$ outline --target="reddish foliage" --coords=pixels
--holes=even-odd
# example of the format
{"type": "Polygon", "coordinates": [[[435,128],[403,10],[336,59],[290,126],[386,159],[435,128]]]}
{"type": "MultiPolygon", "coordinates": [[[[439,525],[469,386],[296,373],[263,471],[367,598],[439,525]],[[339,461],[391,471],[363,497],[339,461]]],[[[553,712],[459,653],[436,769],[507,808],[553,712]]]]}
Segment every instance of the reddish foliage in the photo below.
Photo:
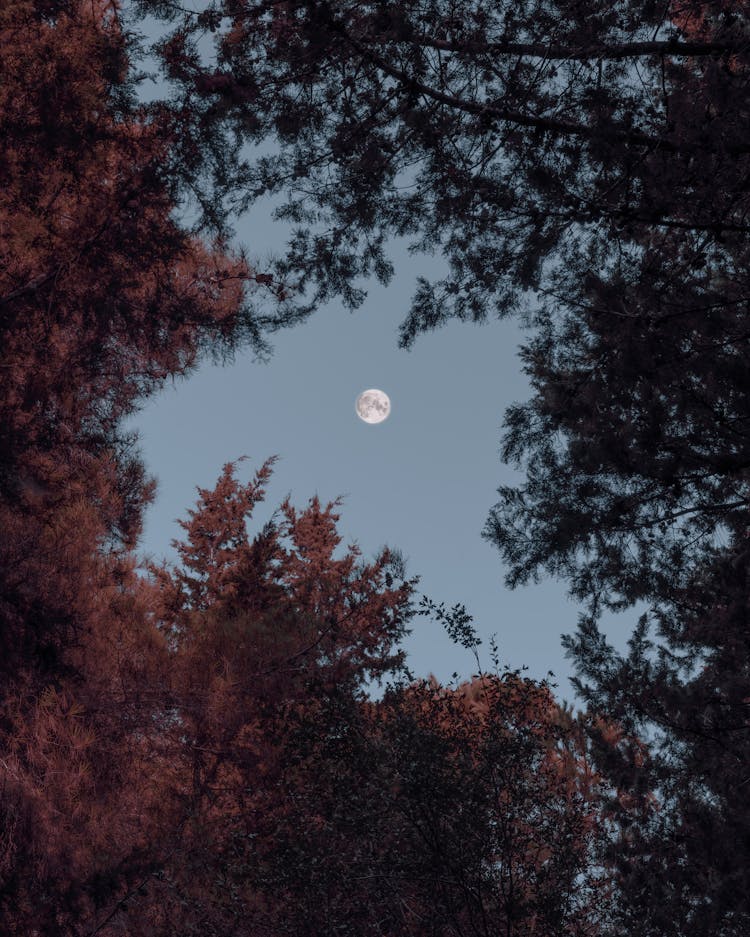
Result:
{"type": "Polygon", "coordinates": [[[164,642],[144,614],[149,600],[135,573],[131,549],[140,531],[141,513],[154,492],[130,439],[120,428],[122,419],[169,376],[186,372],[204,346],[230,345],[243,325],[243,283],[249,274],[245,262],[203,245],[183,231],[174,218],[174,184],[166,174],[172,142],[166,128],[127,101],[128,61],[115,3],[13,1],[0,8],[0,126],[4,154],[0,166],[0,498],[0,673],[0,780],[3,792],[0,825],[0,917],[3,933],[65,933],[69,923],[115,895],[164,849],[150,832],[156,817],[148,815],[143,766],[153,728],[150,697],[164,662],[164,642]]]}
{"type": "Polygon", "coordinates": [[[693,40],[711,40],[714,36],[719,25],[731,24],[737,11],[738,5],[734,0],[675,0],[672,5],[670,18],[686,37],[693,40]]]}
{"type": "Polygon", "coordinates": [[[59,4],[54,22],[47,21],[34,4],[20,1],[5,5],[2,14],[0,130],[5,146],[0,178],[0,225],[4,261],[0,279],[0,339],[4,360],[0,375],[0,482],[9,496],[39,500],[97,487],[97,476],[112,492],[100,502],[103,522],[131,545],[137,535],[139,507],[148,488],[116,429],[122,418],[169,376],[187,372],[206,340],[229,342],[239,327],[244,282],[251,276],[245,262],[208,248],[186,234],[173,219],[173,183],[165,174],[171,144],[169,126],[133,108],[125,114],[115,95],[126,92],[127,61],[114,7],[102,5],[102,19],[95,18],[91,2],[59,4]],[[106,477],[114,461],[117,468],[117,487],[106,477]]]}
{"type": "MultiPolygon", "coordinates": [[[[583,934],[586,901],[571,898],[571,884],[585,869],[593,787],[579,736],[543,688],[522,680],[481,681],[453,692],[420,685],[394,692],[379,705],[365,702],[366,681],[398,672],[413,585],[387,550],[367,564],[353,547],[341,551],[336,504],[312,500],[300,511],[286,501],[262,531],[251,537],[247,524],[270,476],[271,460],[243,485],[229,463],[186,520],[177,566],[157,565],[143,578],[134,552],[144,508],[154,491],[121,421],[170,376],[186,374],[204,349],[230,350],[241,338],[259,338],[244,302],[248,280],[283,300],[283,286],[222,249],[190,236],[174,219],[180,193],[173,162],[177,136],[170,113],[131,102],[127,50],[116,3],[64,0],[12,0],[0,9],[0,129],[4,150],[0,171],[0,529],[0,673],[0,932],[14,936],[171,935],[322,933],[424,933],[425,916],[437,927],[475,927],[476,914],[534,933],[583,934]],[[512,807],[511,839],[496,838],[497,823],[512,807]],[[420,840],[425,815],[437,824],[429,850],[420,840]],[[501,897],[509,869],[522,904],[501,897]],[[490,898],[477,904],[473,889],[490,882],[490,898]],[[379,914],[387,906],[390,931],[381,930],[379,914]],[[565,917],[558,895],[576,904],[565,917]],[[552,820],[571,837],[563,847],[552,820]]],[[[209,90],[223,91],[218,73],[209,90]]]]}
{"type": "Polygon", "coordinates": [[[182,565],[153,567],[156,621],[169,646],[170,710],[162,725],[161,742],[167,749],[162,768],[169,776],[168,786],[182,816],[179,848],[155,886],[155,901],[134,905],[134,920],[147,916],[158,929],[165,907],[172,922],[179,921],[179,934],[202,933],[199,922],[209,913],[214,927],[233,925],[236,933],[252,933],[252,909],[265,899],[251,881],[234,881],[244,867],[244,847],[272,817],[287,813],[281,782],[284,762],[295,753],[291,729],[301,721],[315,720],[332,694],[359,697],[366,678],[396,670],[403,656],[396,648],[409,615],[411,583],[395,583],[388,551],[369,564],[359,562],[355,546],[338,558],[335,503],[322,508],[316,497],[300,512],[285,500],[273,521],[251,540],[246,524],[261,498],[272,467],[269,459],[246,486],[236,482],[233,464],[228,464],[213,491],[199,489],[200,503],[183,525],[188,539],[176,544],[182,565]],[[234,921],[241,912],[246,930],[234,921]]]}

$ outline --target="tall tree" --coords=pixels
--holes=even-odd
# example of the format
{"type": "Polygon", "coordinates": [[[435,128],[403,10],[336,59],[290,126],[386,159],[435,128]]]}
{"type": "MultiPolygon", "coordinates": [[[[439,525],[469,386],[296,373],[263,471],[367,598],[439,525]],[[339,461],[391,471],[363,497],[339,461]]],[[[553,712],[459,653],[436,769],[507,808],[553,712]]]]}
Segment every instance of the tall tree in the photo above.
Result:
{"type": "MultiPolygon", "coordinates": [[[[305,755],[295,727],[305,723],[315,738],[332,699],[351,706],[364,699],[368,681],[401,672],[404,653],[398,646],[411,616],[412,581],[405,580],[399,558],[384,551],[371,563],[362,562],[354,545],[339,555],[336,504],[321,505],[315,497],[299,512],[286,500],[272,520],[252,538],[247,526],[272,470],[269,460],[245,486],[234,477],[234,464],[227,464],[214,490],[199,489],[200,501],[184,526],[187,538],[178,544],[179,565],[152,567],[155,621],[169,648],[169,693],[159,720],[158,757],[153,774],[155,787],[179,819],[179,845],[149,880],[150,897],[136,896],[116,912],[133,927],[147,921],[155,934],[280,934],[285,912],[285,891],[281,882],[263,883],[257,851],[273,853],[277,827],[283,825],[295,799],[306,796],[301,787],[290,793],[284,778],[285,765],[305,755]]],[[[301,850],[311,817],[301,817],[294,834],[301,850]]]]}
{"type": "MultiPolygon", "coordinates": [[[[640,239],[638,257],[585,279],[581,304],[553,317],[549,305],[537,319],[539,330],[524,351],[525,366],[536,391],[531,402],[508,411],[504,455],[526,470],[527,482],[517,489],[504,488],[484,533],[501,548],[514,584],[546,570],[567,577],[574,595],[588,604],[577,635],[565,641],[578,669],[580,694],[597,710],[652,738],[652,758],[640,766],[606,752],[609,775],[629,774],[634,795],[657,788],[662,807],[636,826],[626,819],[609,857],[619,872],[622,894],[620,927],[633,935],[744,934],[750,924],[746,868],[735,857],[747,851],[750,833],[745,787],[750,765],[747,620],[748,530],[748,386],[742,363],[749,350],[746,327],[748,259],[744,235],[725,231],[719,241],[687,231],[694,207],[682,207],[683,231],[640,239]],[[621,611],[637,606],[645,607],[626,654],[616,654],[597,625],[602,610],[621,611]]],[[[679,21],[690,39],[703,39],[715,29],[716,12],[707,4],[681,10],[679,21]]],[[[725,62],[726,80],[741,88],[748,71],[741,55],[725,62]]],[[[728,179],[707,177],[706,191],[719,201],[732,189],[728,179]]],[[[701,77],[712,95],[718,88],[710,73],[701,77]]],[[[705,111],[707,136],[715,114],[705,111]]]]}
{"type": "Polygon", "coordinates": [[[596,711],[607,712],[633,732],[650,737],[650,756],[644,760],[631,750],[609,746],[599,751],[594,761],[607,777],[620,783],[641,805],[638,818],[622,816],[619,803],[612,806],[618,832],[605,859],[617,873],[621,900],[616,919],[619,931],[643,937],[719,934],[740,937],[750,926],[747,865],[739,858],[747,854],[750,830],[746,791],[750,772],[750,733],[748,681],[748,568],[746,547],[734,546],[718,551],[677,590],[672,600],[643,615],[625,654],[617,654],[591,620],[584,622],[577,636],[566,639],[578,667],[580,693],[596,711]],[[649,807],[647,791],[657,793],[649,807]]]}
{"type": "MultiPolygon", "coordinates": [[[[0,492],[6,525],[18,516],[19,537],[35,540],[34,525],[50,514],[84,500],[97,506],[104,536],[113,544],[133,545],[139,529],[141,508],[153,491],[134,449],[134,437],[121,431],[122,420],[169,377],[189,371],[200,350],[229,351],[241,339],[260,339],[257,323],[244,298],[245,285],[253,276],[244,261],[205,247],[174,221],[176,188],[168,173],[171,141],[167,126],[149,117],[135,104],[125,41],[113,4],[13,2],[2,7],[0,127],[3,141],[0,194],[3,264],[0,276],[0,492]]],[[[2,591],[11,616],[22,574],[15,553],[0,564],[9,579],[2,591]]],[[[13,627],[4,628],[3,666],[14,666],[13,627]]],[[[12,537],[2,549],[23,549],[12,537]]]]}

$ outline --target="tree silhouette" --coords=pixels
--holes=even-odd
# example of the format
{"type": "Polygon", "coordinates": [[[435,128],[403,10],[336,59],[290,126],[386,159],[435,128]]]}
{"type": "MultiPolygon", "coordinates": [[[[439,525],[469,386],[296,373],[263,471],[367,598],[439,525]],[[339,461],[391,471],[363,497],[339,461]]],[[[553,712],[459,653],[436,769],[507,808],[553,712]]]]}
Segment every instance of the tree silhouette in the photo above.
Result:
{"type": "Polygon", "coordinates": [[[579,671],[578,690],[593,709],[623,723],[629,732],[650,738],[650,758],[641,761],[634,752],[608,746],[593,760],[605,776],[626,788],[645,808],[637,818],[618,816],[619,805],[612,811],[621,831],[608,851],[608,860],[617,872],[622,896],[618,920],[624,930],[635,935],[744,934],[750,917],[747,901],[747,869],[736,859],[746,851],[749,822],[745,791],[748,776],[747,611],[747,550],[734,544],[709,557],[675,589],[669,602],[661,601],[641,617],[626,654],[618,654],[607,642],[593,618],[585,619],[577,635],[565,639],[579,671]],[[650,790],[657,794],[651,810],[643,795],[650,790]]]}
{"type": "Polygon", "coordinates": [[[508,412],[504,456],[526,471],[526,483],[502,490],[484,533],[501,549],[513,585],[546,571],[565,577],[586,608],[578,635],[568,639],[584,698],[631,733],[653,733],[653,758],[602,750],[598,762],[613,780],[626,778],[642,819],[624,818],[613,860],[621,865],[623,931],[634,934],[745,933],[749,926],[743,863],[750,823],[745,802],[748,756],[746,620],[748,420],[746,305],[748,300],[747,12],[735,4],[709,3],[471,3],[215,3],[198,18],[159,4],[175,27],[162,48],[166,70],[199,124],[258,143],[274,140],[275,154],[243,166],[235,178],[247,204],[264,191],[287,196],[278,216],[297,226],[278,271],[308,291],[310,306],[337,291],[353,306],[363,298],[353,283],[363,273],[389,279],[386,237],[409,236],[417,250],[442,251],[450,271],[439,283],[420,282],[401,334],[402,344],[451,317],[474,321],[523,310],[534,330],[522,353],[534,398],[508,412]],[[627,655],[617,655],[596,626],[602,610],[623,611],[646,606],[627,655]],[[195,42],[202,29],[212,30],[217,61],[209,66],[195,42]],[[643,792],[657,786],[660,808],[651,810],[643,792]]]}
{"type": "Polygon", "coordinates": [[[653,277],[650,255],[659,252],[673,292],[686,283],[685,300],[707,294],[706,271],[731,263],[746,234],[748,145],[744,135],[748,47],[744,14],[721,3],[663,5],[641,2],[483,4],[469,0],[431,0],[427,3],[213,2],[195,15],[170,2],[141,0],[139,8],[170,19],[174,27],[158,48],[192,139],[205,140],[206,166],[235,191],[240,209],[267,192],[287,197],[277,215],[295,227],[278,273],[307,293],[306,311],[335,292],[356,306],[364,295],[355,280],[364,274],[387,280],[392,270],[384,240],[393,235],[410,237],[416,249],[443,253],[450,271],[439,283],[420,282],[401,336],[403,344],[452,316],[475,321],[523,309],[529,290],[577,306],[590,303],[590,278],[619,272],[617,291],[653,277]],[[259,159],[249,159],[241,142],[263,145],[259,159]],[[208,39],[215,58],[201,53],[208,39]]]}
{"type": "Polygon", "coordinates": [[[300,727],[301,739],[316,739],[301,759],[296,748],[285,777],[288,807],[283,817],[270,819],[274,834],[258,844],[258,862],[267,888],[284,893],[283,916],[272,918],[263,933],[420,935],[425,934],[597,934],[608,905],[605,883],[593,873],[592,852],[599,830],[597,799],[599,782],[586,759],[584,732],[554,703],[547,687],[508,672],[501,677],[484,675],[451,690],[431,680],[392,686],[382,701],[347,710],[338,699],[315,724],[300,727]],[[302,843],[298,836],[301,825],[309,832],[302,843]]]}

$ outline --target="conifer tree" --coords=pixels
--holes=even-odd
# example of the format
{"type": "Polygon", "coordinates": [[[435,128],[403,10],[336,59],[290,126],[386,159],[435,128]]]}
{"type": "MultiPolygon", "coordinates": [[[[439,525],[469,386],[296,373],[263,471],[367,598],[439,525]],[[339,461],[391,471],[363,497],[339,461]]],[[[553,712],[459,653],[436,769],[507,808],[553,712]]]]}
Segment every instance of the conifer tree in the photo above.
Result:
{"type": "MultiPolygon", "coordinates": [[[[319,721],[335,700],[345,708],[363,701],[368,681],[401,672],[404,654],[399,645],[412,614],[413,581],[405,580],[399,558],[385,550],[371,563],[362,562],[354,545],[339,555],[336,502],[324,506],[314,497],[302,511],[285,501],[268,524],[252,537],[248,527],[254,507],[263,499],[273,460],[267,461],[246,486],[236,481],[234,463],[227,464],[214,490],[199,489],[199,503],[183,524],[186,540],[176,543],[180,563],[152,567],[154,621],[168,648],[169,691],[157,743],[162,752],[154,784],[179,818],[179,845],[151,881],[148,898],[132,901],[120,914],[132,927],[147,919],[156,934],[281,934],[286,905],[285,890],[279,881],[263,888],[256,865],[258,851],[274,853],[277,830],[306,791],[289,789],[285,766],[304,757],[306,741],[294,728],[305,723],[317,737],[319,721]],[[266,908],[274,925],[264,930],[266,908]]],[[[299,817],[295,835],[302,850],[310,817],[299,817]]],[[[315,861],[331,861],[322,854],[315,861]]]]}
{"type": "Polygon", "coordinates": [[[95,0],[10,0],[0,12],[0,640],[0,931],[13,935],[81,933],[77,926],[139,882],[170,846],[155,837],[145,773],[155,713],[164,708],[163,693],[153,696],[165,651],[164,640],[149,624],[149,600],[136,573],[135,546],[153,487],[123,421],[169,377],[185,375],[203,353],[225,354],[245,340],[262,350],[259,322],[249,300],[254,275],[244,259],[194,236],[174,218],[182,194],[170,172],[175,136],[166,117],[146,113],[135,98],[130,38],[122,27],[118,3],[95,0]]]}
{"type": "Polygon", "coordinates": [[[353,306],[362,300],[356,277],[392,273],[384,244],[390,235],[410,237],[416,250],[442,251],[448,272],[437,284],[420,281],[401,334],[403,345],[451,317],[474,321],[521,311],[532,329],[522,357],[533,387],[533,399],[508,411],[504,455],[527,473],[522,486],[503,488],[484,532],[499,547],[513,585],[547,572],[564,577],[586,609],[578,635],[568,639],[585,700],[632,733],[652,735],[652,758],[601,750],[598,763],[613,781],[625,778],[643,816],[638,825],[625,816],[611,859],[620,866],[623,928],[629,935],[745,934],[749,926],[744,865],[748,839],[747,599],[748,413],[746,308],[748,301],[748,16],[745,7],[720,0],[678,2],[536,3],[290,3],[212,2],[201,16],[182,15],[168,1],[157,6],[174,27],[161,51],[176,92],[210,131],[276,146],[274,154],[238,168],[236,179],[248,205],[262,192],[287,196],[278,216],[296,226],[278,272],[299,283],[311,305],[338,292],[353,306]],[[626,656],[616,655],[597,626],[602,611],[645,610],[626,656]],[[209,67],[195,41],[205,28],[213,34],[217,56],[209,67]],[[646,791],[660,790],[660,810],[649,811],[646,791]]]}

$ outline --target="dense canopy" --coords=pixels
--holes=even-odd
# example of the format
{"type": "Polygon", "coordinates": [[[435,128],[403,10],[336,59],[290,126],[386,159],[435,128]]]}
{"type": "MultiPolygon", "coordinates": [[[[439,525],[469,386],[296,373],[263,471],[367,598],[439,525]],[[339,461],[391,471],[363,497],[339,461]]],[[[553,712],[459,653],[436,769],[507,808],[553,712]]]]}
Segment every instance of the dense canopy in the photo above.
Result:
{"type": "MultiPolygon", "coordinates": [[[[727,0],[568,2],[213,0],[195,11],[168,0],[9,0],[0,11],[0,729],[0,930],[11,935],[415,935],[495,934],[575,937],[746,937],[749,927],[750,776],[749,443],[749,14],[727,0]],[[299,322],[336,294],[357,307],[369,277],[390,278],[393,237],[445,258],[440,282],[419,281],[400,339],[407,346],[446,320],[520,314],[529,330],[521,361],[532,382],[532,398],[508,410],[502,456],[524,470],[523,483],[502,489],[485,527],[514,585],[548,573],[564,577],[584,608],[578,633],[564,639],[578,670],[579,714],[556,703],[548,686],[497,668],[452,689],[407,673],[400,644],[412,616],[415,585],[392,550],[367,562],[339,545],[337,505],[283,503],[271,524],[251,535],[248,523],[271,473],[270,460],[244,485],[230,463],[185,520],[178,565],[141,566],[136,546],[154,485],[122,421],[169,378],[186,376],[206,354],[223,359],[243,347],[266,355],[270,332],[299,322]],[[266,269],[232,244],[232,222],[269,195],[290,235],[288,250],[266,269]],[[637,616],[628,655],[617,655],[598,627],[604,610],[637,616]],[[391,681],[380,702],[367,697],[368,683],[391,681]],[[140,67],[159,70],[148,96],[140,67]]],[[[459,642],[474,646],[470,621],[426,603],[459,642]]]]}

